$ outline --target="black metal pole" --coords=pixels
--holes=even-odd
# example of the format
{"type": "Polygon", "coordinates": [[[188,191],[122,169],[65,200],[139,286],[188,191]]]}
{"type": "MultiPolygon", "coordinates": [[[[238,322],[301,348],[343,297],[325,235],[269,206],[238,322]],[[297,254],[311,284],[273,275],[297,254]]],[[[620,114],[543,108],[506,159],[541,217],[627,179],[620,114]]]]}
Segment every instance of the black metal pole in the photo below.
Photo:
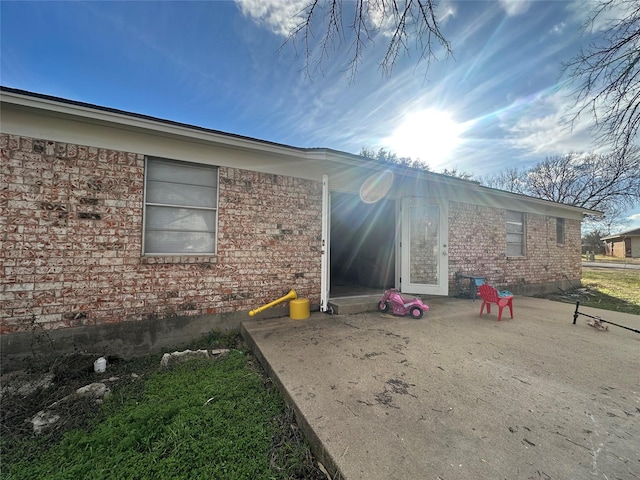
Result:
{"type": "Polygon", "coordinates": [[[605,320],[600,317],[578,312],[579,305],[580,301],[577,301],[573,319],[573,324],[576,324],[576,322],[578,315],[582,315],[596,320],[600,322],[606,323],[640,334],[640,330],[621,325],[610,321],[605,320]]]}
{"type": "Polygon", "coordinates": [[[629,330],[636,333],[640,334],[640,330],[635,329],[621,325],[599,318],[597,319],[601,322],[602,322],[610,324],[624,329],[629,330]]]}

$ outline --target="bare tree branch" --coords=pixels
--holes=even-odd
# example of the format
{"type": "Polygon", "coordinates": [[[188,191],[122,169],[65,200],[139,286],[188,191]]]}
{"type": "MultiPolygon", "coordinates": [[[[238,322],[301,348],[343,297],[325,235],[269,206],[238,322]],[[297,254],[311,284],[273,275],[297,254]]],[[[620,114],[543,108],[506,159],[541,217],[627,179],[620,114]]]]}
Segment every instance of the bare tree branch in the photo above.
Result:
{"type": "Polygon", "coordinates": [[[487,187],[505,190],[514,193],[525,194],[525,186],[524,181],[526,178],[526,171],[516,168],[509,168],[496,175],[485,176],[481,179],[481,183],[487,187]]]}
{"type": "Polygon", "coordinates": [[[636,0],[601,0],[593,11],[589,20],[583,27],[586,32],[595,29],[596,21],[612,15],[617,12],[617,17],[611,20],[609,24],[588,47],[563,66],[563,73],[575,86],[574,93],[576,101],[573,107],[572,122],[576,121],[581,114],[590,113],[594,120],[597,142],[602,145],[609,145],[616,149],[620,149],[623,154],[635,143],[640,122],[640,3],[636,0]]]}
{"type": "Polygon", "coordinates": [[[435,0],[356,0],[355,2],[339,0],[311,0],[303,10],[302,20],[290,33],[285,43],[301,41],[305,46],[305,69],[307,76],[311,77],[311,63],[322,72],[322,62],[329,58],[331,51],[343,46],[349,36],[344,33],[344,4],[354,9],[352,22],[347,26],[353,37],[348,48],[350,55],[348,67],[351,73],[351,81],[355,79],[366,48],[380,39],[387,39],[386,51],[380,62],[380,68],[386,75],[390,75],[400,55],[411,53],[410,39],[415,40],[415,45],[419,53],[419,61],[426,61],[427,67],[431,61],[436,59],[436,45],[442,47],[446,55],[451,54],[451,46],[440,30],[435,9],[435,0]],[[322,29],[323,33],[319,45],[319,52],[314,55],[313,49],[314,29],[322,29]]]}
{"type": "Polygon", "coordinates": [[[618,152],[608,155],[584,154],[574,154],[553,156],[527,170],[511,169],[496,176],[483,179],[483,183],[489,186],[562,203],[605,212],[608,216],[619,217],[622,210],[640,203],[640,153],[638,147],[628,149],[624,156],[618,152]]]}

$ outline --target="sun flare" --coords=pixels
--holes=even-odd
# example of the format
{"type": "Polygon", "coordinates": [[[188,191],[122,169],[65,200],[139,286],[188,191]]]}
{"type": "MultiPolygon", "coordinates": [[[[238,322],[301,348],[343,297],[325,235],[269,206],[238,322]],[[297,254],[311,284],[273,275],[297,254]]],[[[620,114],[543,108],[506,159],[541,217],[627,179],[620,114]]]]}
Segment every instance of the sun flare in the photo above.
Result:
{"type": "Polygon", "coordinates": [[[431,109],[421,111],[406,115],[402,122],[385,141],[391,151],[402,157],[410,157],[415,160],[419,159],[433,168],[445,167],[448,162],[452,153],[460,143],[460,136],[463,131],[462,125],[453,121],[448,113],[431,109]]]}

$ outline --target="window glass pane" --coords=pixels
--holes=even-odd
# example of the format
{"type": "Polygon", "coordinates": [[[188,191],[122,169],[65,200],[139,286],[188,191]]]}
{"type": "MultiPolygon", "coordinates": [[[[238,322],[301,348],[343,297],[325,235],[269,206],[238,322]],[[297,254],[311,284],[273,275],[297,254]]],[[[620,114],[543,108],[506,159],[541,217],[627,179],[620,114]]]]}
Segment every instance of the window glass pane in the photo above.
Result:
{"type": "Polygon", "coordinates": [[[523,256],[523,249],[521,244],[507,244],[506,254],[511,257],[516,256],[523,256]]]}
{"type": "Polygon", "coordinates": [[[524,222],[523,221],[523,213],[511,211],[507,211],[507,215],[506,228],[508,233],[523,233],[524,231],[523,226],[524,222]]]}
{"type": "Polygon", "coordinates": [[[216,212],[212,210],[198,210],[183,208],[178,208],[151,206],[147,206],[146,213],[146,220],[147,234],[151,230],[173,230],[214,232],[216,223],[216,212]]]}
{"type": "Polygon", "coordinates": [[[524,237],[520,234],[511,234],[507,233],[506,238],[507,243],[515,243],[522,244],[522,239],[524,237]]]}
{"type": "Polygon", "coordinates": [[[164,181],[194,185],[215,187],[217,184],[217,168],[208,166],[191,164],[186,162],[175,162],[164,160],[150,158],[148,162],[147,180],[164,181]]]}
{"type": "Polygon", "coordinates": [[[518,223],[522,223],[523,216],[523,212],[511,211],[507,210],[506,214],[507,222],[512,221],[518,223]]]}
{"type": "Polygon", "coordinates": [[[523,227],[522,223],[517,224],[511,222],[507,222],[506,227],[507,233],[522,233],[523,231],[523,227]]]}
{"type": "Polygon", "coordinates": [[[564,242],[564,219],[562,218],[557,218],[556,221],[556,229],[557,243],[559,244],[563,244],[564,242]]]}
{"type": "Polygon", "coordinates": [[[155,158],[147,158],[144,219],[145,225],[144,254],[214,254],[217,222],[217,201],[218,169],[212,166],[155,158]]]}
{"type": "Polygon", "coordinates": [[[145,236],[145,252],[157,254],[208,254],[215,252],[215,234],[203,232],[187,232],[165,231],[154,231],[145,236]]]}
{"type": "Polygon", "coordinates": [[[410,282],[418,284],[437,285],[439,276],[439,257],[440,233],[439,229],[440,221],[440,212],[438,206],[432,206],[423,205],[410,207],[409,215],[410,235],[409,243],[410,257],[410,282]]]}
{"type": "Polygon", "coordinates": [[[506,256],[524,256],[524,212],[511,211],[507,210],[506,213],[506,256]]]}
{"type": "Polygon", "coordinates": [[[147,180],[146,203],[157,203],[175,205],[215,208],[217,200],[217,192],[215,187],[194,186],[164,182],[152,181],[147,180]]]}

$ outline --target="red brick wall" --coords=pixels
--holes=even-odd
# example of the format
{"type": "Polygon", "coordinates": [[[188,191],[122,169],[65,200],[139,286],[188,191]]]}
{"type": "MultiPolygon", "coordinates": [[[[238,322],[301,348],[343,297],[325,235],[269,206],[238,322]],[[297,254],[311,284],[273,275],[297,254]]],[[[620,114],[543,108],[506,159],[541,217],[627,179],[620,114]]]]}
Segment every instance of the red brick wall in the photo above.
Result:
{"type": "Polygon", "coordinates": [[[525,218],[526,241],[524,257],[506,257],[506,210],[455,202],[451,202],[449,208],[449,264],[450,292],[454,292],[454,276],[456,272],[481,274],[488,277],[489,282],[497,286],[511,287],[515,290],[522,286],[548,284],[569,280],[579,282],[581,275],[581,252],[580,221],[565,219],[565,243],[558,245],[556,239],[556,217],[526,213],[525,218]]]}
{"type": "Polygon", "coordinates": [[[624,240],[625,239],[614,242],[611,243],[611,256],[622,258],[626,258],[626,245],[624,240]]]}
{"type": "Polygon", "coordinates": [[[321,183],[301,179],[265,174],[224,167],[220,167],[218,253],[210,257],[141,257],[144,155],[0,134],[1,160],[0,181],[1,264],[0,329],[2,333],[28,331],[34,322],[47,329],[140,320],[172,316],[188,316],[249,310],[283,295],[291,288],[319,304],[320,278],[321,183]]]}

